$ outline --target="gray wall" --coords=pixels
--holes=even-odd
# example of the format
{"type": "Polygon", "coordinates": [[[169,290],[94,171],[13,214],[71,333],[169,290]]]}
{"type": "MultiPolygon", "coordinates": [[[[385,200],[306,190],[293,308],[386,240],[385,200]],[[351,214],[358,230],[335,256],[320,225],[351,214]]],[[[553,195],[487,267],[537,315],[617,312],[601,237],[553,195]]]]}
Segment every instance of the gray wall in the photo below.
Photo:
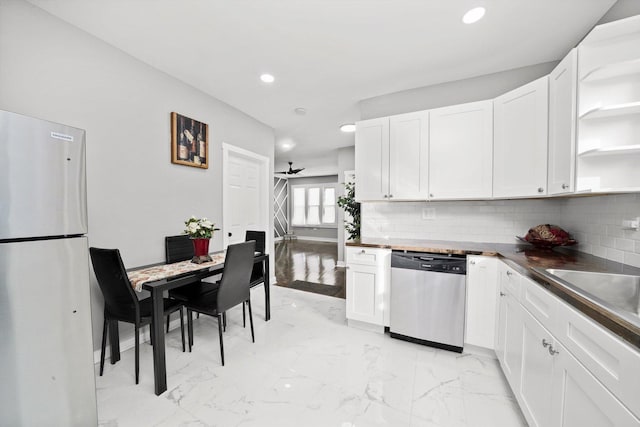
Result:
{"type": "Polygon", "coordinates": [[[418,88],[380,96],[363,100],[359,103],[361,114],[361,119],[367,119],[423,110],[445,106],[494,98],[499,95],[548,74],[559,62],[555,61],[481,76],[477,77],[418,88]]]}
{"type": "MultiPolygon", "coordinates": [[[[337,241],[337,228],[313,227],[292,227],[292,230],[298,238],[304,240],[305,238],[324,239],[333,241],[337,241]]],[[[289,214],[289,218],[292,218],[291,214],[292,200],[292,192],[291,187],[297,185],[328,183],[338,183],[338,175],[330,175],[328,176],[307,177],[293,178],[289,178],[288,184],[289,186],[289,205],[290,209],[289,214]]]]}
{"type": "Polygon", "coordinates": [[[597,25],[602,24],[632,16],[636,15],[640,15],[640,0],[618,0],[610,9],[600,20],[597,25]]]}
{"type": "MultiPolygon", "coordinates": [[[[164,236],[182,233],[184,220],[191,215],[206,216],[219,224],[222,218],[222,178],[221,145],[223,141],[269,157],[271,163],[269,176],[273,175],[274,130],[243,113],[153,68],[26,2],[13,0],[1,0],[0,8],[0,108],[85,129],[87,133],[87,179],[90,246],[120,248],[125,264],[130,267],[164,261],[164,236]],[[170,114],[172,110],[210,124],[210,166],[207,170],[170,164],[170,114]]],[[[92,278],[92,307],[95,349],[99,348],[102,318],[102,295],[92,278]]],[[[219,232],[212,241],[212,249],[222,249],[222,236],[219,232]]],[[[273,212],[273,185],[268,181],[270,206],[268,211],[273,212]]],[[[122,338],[132,337],[131,330],[122,325],[122,338]]]]}

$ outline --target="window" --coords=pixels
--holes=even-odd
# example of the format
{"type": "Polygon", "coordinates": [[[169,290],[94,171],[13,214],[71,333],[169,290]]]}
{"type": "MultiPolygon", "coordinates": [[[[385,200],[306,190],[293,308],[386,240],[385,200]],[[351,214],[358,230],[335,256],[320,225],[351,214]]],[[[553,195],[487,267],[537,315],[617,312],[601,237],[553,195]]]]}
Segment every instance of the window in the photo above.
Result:
{"type": "Polygon", "coordinates": [[[335,184],[309,184],[307,185],[295,185],[291,187],[292,191],[292,225],[297,226],[308,226],[331,227],[336,226],[336,193],[335,184]]]}

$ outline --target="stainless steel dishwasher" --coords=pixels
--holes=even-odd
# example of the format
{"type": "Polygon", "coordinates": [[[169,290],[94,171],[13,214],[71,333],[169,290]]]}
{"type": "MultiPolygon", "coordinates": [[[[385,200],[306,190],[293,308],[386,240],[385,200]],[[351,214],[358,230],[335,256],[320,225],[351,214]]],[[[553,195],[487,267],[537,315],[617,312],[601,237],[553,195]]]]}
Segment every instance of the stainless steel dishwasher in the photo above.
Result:
{"type": "Polygon", "coordinates": [[[466,256],[415,252],[393,251],[391,261],[391,287],[390,334],[393,337],[462,353],[464,336],[466,285],[466,256]]]}

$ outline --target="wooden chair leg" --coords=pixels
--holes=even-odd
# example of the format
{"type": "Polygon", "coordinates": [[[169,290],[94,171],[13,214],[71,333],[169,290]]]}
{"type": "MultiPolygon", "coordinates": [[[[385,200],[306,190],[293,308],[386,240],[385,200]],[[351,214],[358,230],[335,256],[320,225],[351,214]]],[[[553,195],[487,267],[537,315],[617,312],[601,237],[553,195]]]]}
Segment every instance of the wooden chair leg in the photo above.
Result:
{"type": "Polygon", "coordinates": [[[255,342],[254,329],[252,316],[252,312],[250,299],[246,301],[248,308],[250,324],[252,338],[252,342],[256,343],[255,342]]]}
{"type": "Polygon", "coordinates": [[[223,330],[222,323],[224,315],[225,314],[221,315],[219,313],[217,317],[218,321],[219,336],[220,350],[221,356],[222,366],[224,366],[224,358],[223,337],[223,330]]]}
{"type": "Polygon", "coordinates": [[[247,327],[246,326],[246,312],[245,303],[242,304],[243,314],[243,328],[247,327]]]}
{"type": "Polygon", "coordinates": [[[181,335],[182,343],[182,347],[184,353],[186,351],[185,344],[184,324],[184,311],[182,306],[179,311],[180,313],[181,335]]]}
{"type": "Polygon", "coordinates": [[[166,319],[166,333],[170,332],[169,331],[170,321],[170,314],[167,314],[166,319]]]}
{"type": "Polygon", "coordinates": [[[104,364],[105,360],[106,342],[108,330],[108,322],[106,316],[104,318],[103,327],[102,340],[101,347],[100,366],[100,370],[99,375],[102,376],[103,374],[104,364]]]}
{"type": "Polygon", "coordinates": [[[136,322],[135,327],[135,380],[136,384],[139,384],[139,326],[136,322]]]}
{"type": "Polygon", "coordinates": [[[223,312],[222,315],[223,327],[223,331],[226,332],[227,321],[226,318],[226,312],[223,312]]]}

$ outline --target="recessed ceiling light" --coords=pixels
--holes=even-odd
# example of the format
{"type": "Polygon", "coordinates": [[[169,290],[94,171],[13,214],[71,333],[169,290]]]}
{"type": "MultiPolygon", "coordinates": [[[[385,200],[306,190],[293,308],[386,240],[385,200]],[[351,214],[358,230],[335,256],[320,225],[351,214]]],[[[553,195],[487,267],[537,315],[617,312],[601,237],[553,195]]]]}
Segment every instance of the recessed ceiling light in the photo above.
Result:
{"type": "Polygon", "coordinates": [[[352,133],[350,132],[355,132],[356,129],[355,124],[344,124],[340,126],[340,130],[343,132],[352,133]]]}
{"type": "Polygon", "coordinates": [[[480,20],[484,16],[486,11],[484,7],[477,7],[472,9],[465,13],[462,19],[462,21],[466,24],[471,24],[476,22],[480,20]]]}
{"type": "Polygon", "coordinates": [[[306,109],[301,107],[299,107],[294,109],[295,114],[300,115],[305,115],[306,113],[306,109]]]}
{"type": "Polygon", "coordinates": [[[260,77],[261,81],[265,82],[266,83],[273,83],[275,79],[273,75],[269,74],[262,74],[260,77]]]}

